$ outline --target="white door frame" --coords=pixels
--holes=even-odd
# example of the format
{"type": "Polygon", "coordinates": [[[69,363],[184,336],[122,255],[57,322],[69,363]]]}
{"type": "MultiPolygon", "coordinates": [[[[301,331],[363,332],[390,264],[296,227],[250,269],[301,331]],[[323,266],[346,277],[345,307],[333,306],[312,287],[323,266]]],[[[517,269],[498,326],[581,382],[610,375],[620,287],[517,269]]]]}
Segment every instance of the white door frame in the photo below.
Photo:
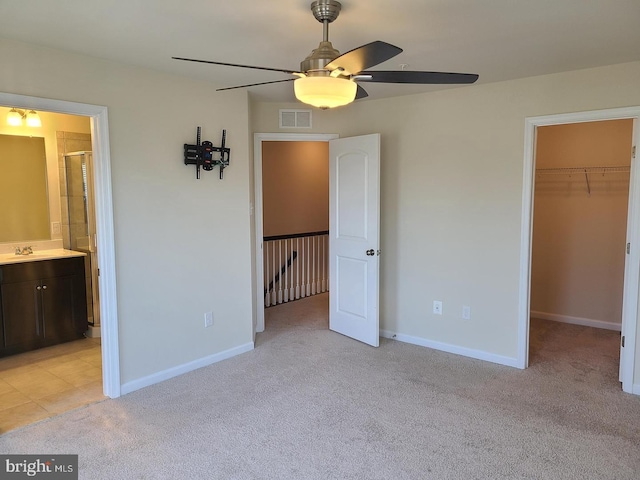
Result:
{"type": "MultiPolygon", "coordinates": [[[[621,119],[634,119],[634,143],[640,139],[640,107],[629,107],[534,117],[525,118],[525,145],[523,179],[519,303],[518,338],[518,357],[517,364],[519,368],[527,368],[529,357],[529,332],[531,260],[535,158],[536,127],[543,126],[621,119]]],[[[640,171],[636,164],[637,160],[631,163],[629,194],[629,206],[627,226],[627,240],[632,246],[625,277],[622,326],[626,336],[623,358],[619,360],[623,366],[622,388],[624,392],[640,394],[633,386],[637,329],[638,301],[640,294],[640,171]]]]}
{"type": "Polygon", "coordinates": [[[121,395],[120,382],[119,350],[114,237],[109,138],[107,107],[87,104],[4,93],[0,93],[0,104],[19,108],[90,117],[94,167],[98,258],[100,269],[99,286],[101,322],[103,391],[105,395],[115,399],[121,395]]]}
{"type": "Polygon", "coordinates": [[[338,134],[285,133],[284,133],[254,133],[254,189],[255,243],[255,283],[256,289],[254,302],[255,304],[255,314],[256,322],[254,326],[254,332],[263,332],[265,328],[264,319],[264,297],[263,260],[262,245],[264,236],[263,233],[263,202],[262,179],[262,142],[269,141],[284,141],[303,142],[308,141],[327,142],[333,139],[340,138],[338,134]]]}

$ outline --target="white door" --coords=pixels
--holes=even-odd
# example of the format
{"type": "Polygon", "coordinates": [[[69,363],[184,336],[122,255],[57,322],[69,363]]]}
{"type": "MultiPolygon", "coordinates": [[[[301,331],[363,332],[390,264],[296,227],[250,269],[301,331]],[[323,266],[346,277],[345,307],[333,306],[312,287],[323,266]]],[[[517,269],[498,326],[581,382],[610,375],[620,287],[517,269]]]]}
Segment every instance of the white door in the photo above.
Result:
{"type": "Polygon", "coordinates": [[[636,343],[635,339],[637,326],[638,294],[640,282],[638,265],[640,261],[638,253],[637,231],[638,227],[637,219],[638,215],[637,211],[640,198],[640,192],[638,188],[639,176],[636,151],[640,127],[638,118],[635,118],[633,130],[631,167],[629,189],[629,199],[628,208],[625,263],[621,331],[619,379],[623,384],[623,390],[627,392],[631,391],[633,387],[634,367],[636,343]]]}
{"type": "Polygon", "coordinates": [[[379,220],[380,134],[362,136],[331,140],[329,149],[330,163],[330,212],[329,233],[330,282],[331,286],[329,320],[329,329],[376,347],[379,345],[379,220]]]}

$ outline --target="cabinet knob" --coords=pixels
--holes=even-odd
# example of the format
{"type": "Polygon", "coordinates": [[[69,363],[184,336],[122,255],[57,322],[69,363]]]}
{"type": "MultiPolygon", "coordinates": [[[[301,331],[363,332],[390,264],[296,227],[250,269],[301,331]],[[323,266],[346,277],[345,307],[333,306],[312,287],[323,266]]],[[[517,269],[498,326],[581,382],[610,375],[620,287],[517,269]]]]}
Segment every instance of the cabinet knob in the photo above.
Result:
{"type": "Polygon", "coordinates": [[[42,287],[43,290],[46,290],[47,288],[46,284],[45,286],[44,284],[42,287]]]}
{"type": "Polygon", "coordinates": [[[37,286],[36,288],[37,290],[41,290],[41,286],[37,286]]]}

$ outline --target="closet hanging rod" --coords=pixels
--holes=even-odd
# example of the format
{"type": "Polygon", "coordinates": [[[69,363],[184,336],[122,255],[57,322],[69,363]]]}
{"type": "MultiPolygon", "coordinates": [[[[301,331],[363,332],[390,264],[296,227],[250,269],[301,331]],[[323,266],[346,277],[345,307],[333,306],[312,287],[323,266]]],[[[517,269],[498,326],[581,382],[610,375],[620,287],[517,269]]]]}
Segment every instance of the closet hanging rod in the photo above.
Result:
{"type": "Polygon", "coordinates": [[[618,173],[630,173],[630,166],[586,166],[584,167],[567,167],[545,168],[536,169],[536,174],[545,175],[550,175],[585,174],[595,174],[618,173]]]}

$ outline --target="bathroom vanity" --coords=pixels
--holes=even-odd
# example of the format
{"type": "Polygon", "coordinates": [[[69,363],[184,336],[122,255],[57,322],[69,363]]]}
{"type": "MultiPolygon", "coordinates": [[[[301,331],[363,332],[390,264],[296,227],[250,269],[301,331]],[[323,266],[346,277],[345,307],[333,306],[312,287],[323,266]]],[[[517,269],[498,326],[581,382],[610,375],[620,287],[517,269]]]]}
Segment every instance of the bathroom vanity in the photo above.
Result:
{"type": "Polygon", "coordinates": [[[0,255],[0,357],[48,346],[80,338],[84,335],[88,327],[84,253],[68,250],[59,249],[42,251],[27,255],[0,255]]]}

